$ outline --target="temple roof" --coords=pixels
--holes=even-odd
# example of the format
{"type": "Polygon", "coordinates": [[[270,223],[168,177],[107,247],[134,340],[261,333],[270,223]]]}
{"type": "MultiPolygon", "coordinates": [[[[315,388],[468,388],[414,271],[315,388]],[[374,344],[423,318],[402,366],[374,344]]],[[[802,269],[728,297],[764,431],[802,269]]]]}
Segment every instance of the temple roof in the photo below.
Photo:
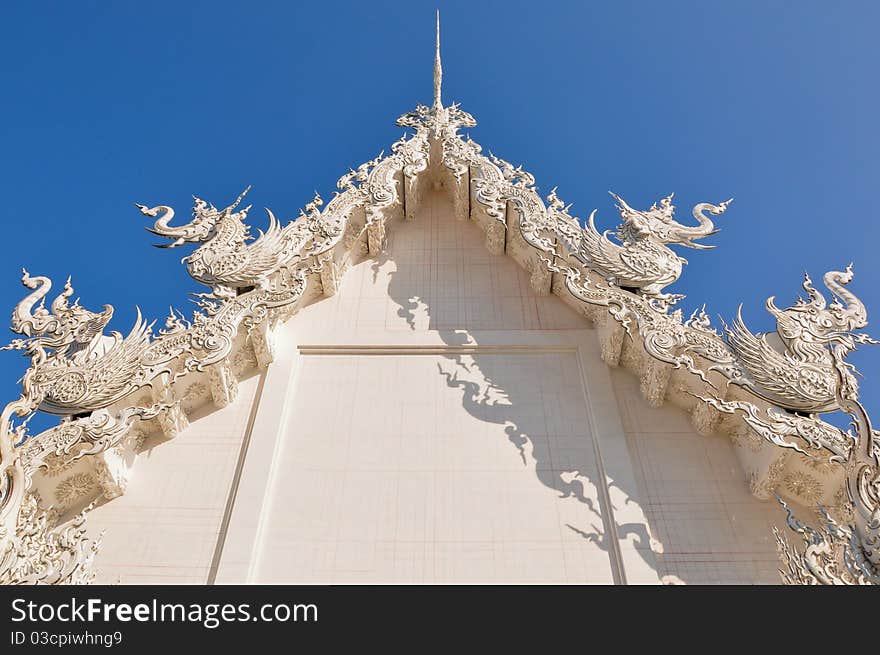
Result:
{"type": "MultiPolygon", "coordinates": [[[[52,281],[25,273],[22,280],[29,293],[15,311],[12,329],[23,336],[11,344],[31,358],[21,399],[10,403],[4,416],[2,462],[15,462],[1,518],[9,534],[16,534],[24,507],[31,518],[38,510],[24,504],[47,465],[107,467],[106,457],[139,429],[160,431],[170,436],[187,428],[187,418],[180,391],[200,379],[211,392],[199,400],[222,408],[235,400],[237,389],[236,354],[252,351],[257,368],[269,367],[275,355],[274,329],[315,297],[334,294],[354,252],[361,248],[373,257],[383,250],[388,224],[415,219],[428,189],[439,188],[450,196],[456,217],[479,225],[490,253],[510,256],[528,271],[536,293],[557,295],[595,326],[606,364],[627,367],[639,377],[643,398],[652,406],[670,402],[689,412],[700,433],[757,434],[766,445],[796,454],[785,461],[792,470],[809,465],[812,457],[846,459],[852,450],[850,437],[818,415],[840,407],[839,376],[830,348],[848,350],[871,340],[856,331],[868,323],[864,305],[846,288],[853,271],[828,272],[824,283],[841,302],[830,302],[806,280],[804,287],[810,299],[784,309],[768,306],[777,318],[783,349],[770,347],[764,335],[751,333],[740,318],[722,335],[703,310],[685,318],[675,306],[682,296],[666,291],[682,274],[685,261],[674,248],[702,248],[731,201],[697,203],[692,211],[696,226],[675,221],[672,195],[645,209],[635,209],[615,195],[620,221],[616,234],[597,231],[593,214],[585,221],[573,216],[554,190],[542,199],[529,172],[491,154],[459,130],[476,126],[475,118],[455,104],[443,106],[439,14],[436,27],[432,106],[420,105],[396,120],[408,131],[389,151],[343,175],[329,203],[317,194],[293,221],[282,224],[269,210],[269,228],[254,235],[247,224],[250,207],[240,208],[245,193],[222,209],[196,197],[191,222],[174,225],[174,209],[164,205],[138,207],[153,222],[150,231],[167,241],[165,247],[197,246],[184,260],[189,274],[207,289],[199,295],[199,308],[189,320],[174,309],[156,335],[140,318],[125,338],[114,332],[110,342],[99,339],[113,309],[98,314],[68,303],[70,285],[45,309],[52,281]],[[13,416],[25,417],[38,409],[65,416],[63,424],[24,441],[24,427],[13,416]]],[[[764,450],[744,466],[754,493],[765,496],[773,492],[772,477],[781,474],[764,450]]],[[[843,471],[828,471],[828,503],[844,485],[843,471]]],[[[122,492],[108,481],[108,495],[122,492]]]]}

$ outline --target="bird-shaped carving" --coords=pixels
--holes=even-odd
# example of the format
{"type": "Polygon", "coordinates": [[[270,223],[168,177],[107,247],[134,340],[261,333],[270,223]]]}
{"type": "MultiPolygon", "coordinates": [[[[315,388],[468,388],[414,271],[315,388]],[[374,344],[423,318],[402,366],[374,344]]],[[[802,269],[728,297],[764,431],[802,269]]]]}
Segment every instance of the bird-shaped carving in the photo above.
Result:
{"type": "Polygon", "coordinates": [[[27,338],[14,340],[7,348],[23,350],[31,359],[31,365],[22,380],[24,396],[36,407],[50,413],[68,415],[92,411],[109,406],[137,387],[136,375],[141,367],[140,358],[150,344],[152,324],[146,324],[138,311],[134,326],[126,338],[114,331],[105,336],[102,331],[113,315],[113,307],[107,304],[99,314],[79,306],[79,301],[69,304],[73,291],[70,280],[51,304],[49,311],[45,307],[45,299],[51,288],[51,279],[41,276],[31,276],[23,270],[22,284],[33,291],[16,306],[12,316],[11,329],[27,338]]]}
{"type": "Polygon", "coordinates": [[[698,221],[698,226],[686,226],[674,221],[673,195],[664,198],[645,211],[635,210],[616,194],[610,193],[615,198],[622,221],[616,233],[619,244],[609,238],[610,230],[600,234],[594,224],[595,210],[590,216],[583,230],[580,254],[590,266],[622,287],[636,289],[657,307],[664,310],[683,296],[663,292],[663,288],[676,281],[680,276],[686,260],[675,253],[668,245],[677,245],[697,249],[707,249],[715,247],[694,242],[717,232],[713,222],[706,214],[721,215],[733,200],[728,200],[719,204],[701,203],[693,207],[693,216],[698,221]]]}
{"type": "Polygon", "coordinates": [[[842,300],[845,305],[835,299],[829,305],[823,294],[816,290],[806,273],[803,287],[809,297],[797,301],[791,308],[779,309],[771,296],[766,302],[766,308],[776,319],[776,331],[784,351],[773,347],[766,334],[750,332],[743,321],[741,305],[731,327],[725,326],[728,344],[736,359],[739,369],[717,368],[728,376],[732,382],[748,388],[757,395],[784,409],[811,414],[833,411],[839,407],[836,398],[837,377],[829,348],[833,345],[842,346],[846,351],[854,349],[857,343],[878,343],[866,335],[852,332],[867,325],[867,315],[863,303],[845,287],[853,278],[851,265],[844,271],[829,271],[824,276],[823,281],[834,297],[842,300]]]}
{"type": "MultiPolygon", "coordinates": [[[[149,231],[160,236],[171,239],[172,243],[157,246],[171,248],[187,243],[203,244],[182,260],[192,278],[212,288],[210,293],[195,294],[209,310],[216,308],[216,303],[234,298],[241,289],[266,286],[269,276],[290,261],[294,257],[311,235],[307,221],[293,221],[282,227],[270,210],[266,209],[269,219],[269,226],[265,232],[259,230],[256,239],[251,236],[249,227],[245,222],[250,206],[238,211],[234,211],[248,192],[249,186],[232,204],[221,210],[194,196],[193,221],[181,226],[170,226],[175,211],[170,207],[161,205],[150,208],[136,204],[142,214],[151,217],[159,217],[149,231]]],[[[318,195],[306,208],[316,210],[323,203],[318,195]]]]}

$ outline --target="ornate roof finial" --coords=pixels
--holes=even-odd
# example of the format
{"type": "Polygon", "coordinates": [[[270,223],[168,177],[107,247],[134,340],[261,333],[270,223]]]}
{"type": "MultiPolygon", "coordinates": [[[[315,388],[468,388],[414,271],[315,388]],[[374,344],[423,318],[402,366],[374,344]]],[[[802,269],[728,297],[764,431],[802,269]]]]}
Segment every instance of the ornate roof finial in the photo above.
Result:
{"type": "Polygon", "coordinates": [[[434,95],[433,108],[438,109],[442,108],[441,94],[442,78],[442,68],[440,50],[440,25],[439,10],[436,11],[436,36],[435,51],[434,74],[434,95]]]}

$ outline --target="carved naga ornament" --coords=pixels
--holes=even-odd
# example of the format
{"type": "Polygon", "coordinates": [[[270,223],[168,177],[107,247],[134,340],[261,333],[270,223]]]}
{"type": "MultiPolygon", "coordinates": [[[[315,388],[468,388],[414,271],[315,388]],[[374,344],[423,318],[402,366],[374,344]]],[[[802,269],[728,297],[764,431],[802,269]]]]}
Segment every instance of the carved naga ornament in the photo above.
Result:
{"type": "Polygon", "coordinates": [[[44,304],[52,285],[49,278],[22,273],[22,284],[32,291],[14,309],[10,328],[25,338],[15,339],[2,350],[22,350],[31,362],[22,379],[21,398],[7,404],[0,417],[0,583],[78,583],[90,580],[90,565],[98,543],[86,537],[83,514],[66,526],[56,527],[57,515],[53,510],[40,507],[31,486],[33,474],[46,464],[51,455],[71,461],[102,452],[120,442],[135,421],[153,418],[167,406],[161,403],[146,407],[130,406],[111,414],[105,409],[150,382],[156,372],[141,363],[150,344],[152,324],[146,324],[139,313],[127,338],[115,331],[106,336],[103,331],[113,315],[112,305],[97,314],[69,301],[74,292],[69,279],[48,310],[44,304]],[[27,438],[26,423],[37,410],[64,416],[62,424],[41,434],[38,441],[27,438]]]}
{"type": "Polygon", "coordinates": [[[796,549],[780,531],[774,530],[785,569],[780,573],[787,584],[880,584],[880,453],[871,421],[859,398],[855,368],[845,360],[858,343],[878,343],[867,335],[852,331],[868,324],[864,305],[843,287],[854,277],[850,265],[844,272],[832,271],[824,274],[825,285],[847,305],[834,300],[829,304],[806,275],[803,286],[809,297],[784,310],[777,309],[772,296],[765,305],[777,320],[777,333],[785,353],[774,349],[764,334],[753,335],[743,324],[740,310],[734,326],[726,328],[730,348],[737,358],[733,367],[715,367],[726,375],[751,375],[751,379],[732,378],[758,397],[796,413],[760,407],[748,400],[725,401],[717,397],[699,397],[702,401],[726,414],[741,414],[746,425],[758,436],[773,444],[842,466],[845,474],[845,500],[840,518],[835,518],[821,505],[817,507],[821,525],[813,528],[796,519],[788,505],[777,495],[787,514],[788,527],[803,538],[804,550],[796,549]],[[817,412],[839,410],[849,414],[853,431],[846,432],[820,419],[817,412]],[[810,454],[800,446],[826,451],[821,454],[810,454]]]}
{"type": "Polygon", "coordinates": [[[771,296],[766,302],[766,308],[776,319],[776,333],[782,346],[776,349],[764,333],[753,334],[743,322],[741,306],[731,326],[725,326],[728,345],[736,358],[736,365],[715,367],[733,383],[745,387],[763,399],[784,409],[811,414],[834,411],[840,407],[836,395],[837,377],[830,348],[835,345],[845,353],[854,349],[857,344],[878,343],[867,335],[853,332],[867,325],[867,314],[863,303],[844,287],[854,278],[851,265],[844,271],[830,271],[824,275],[824,283],[835,299],[829,304],[823,294],[814,288],[808,274],[803,285],[808,299],[799,299],[791,308],[779,309],[771,296]]]}
{"type": "Polygon", "coordinates": [[[141,357],[149,346],[152,326],[143,320],[139,311],[134,325],[126,338],[114,331],[104,336],[103,330],[113,316],[113,307],[107,304],[99,314],[80,307],[78,299],[69,305],[73,290],[69,278],[63,290],[52,302],[49,311],[45,307],[45,299],[51,288],[51,281],[47,277],[31,276],[23,270],[22,283],[32,292],[18,304],[12,315],[11,329],[27,338],[14,340],[6,349],[23,350],[31,359],[31,364],[22,381],[24,395],[36,409],[66,416],[89,412],[105,407],[120,399],[142,384],[143,380],[139,375],[141,357]]]}
{"type": "Polygon", "coordinates": [[[675,253],[668,245],[677,245],[697,249],[707,249],[715,247],[694,242],[717,232],[713,222],[706,214],[721,215],[733,200],[728,200],[717,205],[702,202],[694,207],[693,214],[699,225],[688,227],[673,220],[674,208],[671,195],[654,204],[646,211],[635,210],[616,194],[611,193],[617,202],[617,207],[623,221],[617,231],[618,245],[608,237],[610,230],[600,234],[594,223],[595,211],[591,214],[583,231],[581,256],[590,267],[604,274],[620,287],[635,289],[650,300],[653,305],[662,311],[679,300],[684,296],[662,292],[664,288],[678,280],[687,261],[675,253]]]}
{"type": "MultiPolygon", "coordinates": [[[[251,236],[249,227],[245,222],[250,206],[238,211],[234,211],[251,187],[248,187],[232,204],[221,210],[199,198],[194,196],[193,221],[181,226],[170,226],[175,213],[171,207],[161,205],[150,208],[140,204],[136,205],[144,215],[158,218],[149,231],[173,241],[156,247],[172,248],[188,243],[202,244],[182,261],[193,278],[211,288],[211,293],[196,294],[203,300],[202,307],[210,311],[216,310],[218,302],[233,298],[239,290],[258,286],[262,288],[268,283],[269,277],[294,256],[311,234],[302,222],[291,222],[283,228],[267,207],[269,226],[265,232],[260,231],[256,239],[251,236]]],[[[316,208],[323,204],[319,196],[313,202],[316,208]]]]}

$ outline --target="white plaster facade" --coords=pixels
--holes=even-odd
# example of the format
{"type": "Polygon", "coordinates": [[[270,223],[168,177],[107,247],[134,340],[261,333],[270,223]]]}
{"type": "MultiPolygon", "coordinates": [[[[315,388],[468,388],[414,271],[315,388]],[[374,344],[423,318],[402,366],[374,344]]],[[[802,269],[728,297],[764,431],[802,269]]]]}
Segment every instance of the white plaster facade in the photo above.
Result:
{"type": "Polygon", "coordinates": [[[477,225],[456,219],[447,193],[431,193],[413,220],[398,219],[388,226],[385,250],[352,265],[333,297],[318,297],[275,332],[279,351],[266,373],[246,378],[231,406],[190,416],[190,427],[174,439],[144,446],[126,494],[91,511],[90,529],[107,531],[95,564],[99,582],[409,583],[484,582],[608,583],[732,583],[777,582],[778,561],[770,527],[783,516],[776,505],[751,496],[729,440],[696,434],[685,412],[673,407],[651,408],[639,392],[638,379],[601,362],[598,337],[588,321],[553,295],[537,295],[527,273],[508,256],[491,254],[477,225]]]}

